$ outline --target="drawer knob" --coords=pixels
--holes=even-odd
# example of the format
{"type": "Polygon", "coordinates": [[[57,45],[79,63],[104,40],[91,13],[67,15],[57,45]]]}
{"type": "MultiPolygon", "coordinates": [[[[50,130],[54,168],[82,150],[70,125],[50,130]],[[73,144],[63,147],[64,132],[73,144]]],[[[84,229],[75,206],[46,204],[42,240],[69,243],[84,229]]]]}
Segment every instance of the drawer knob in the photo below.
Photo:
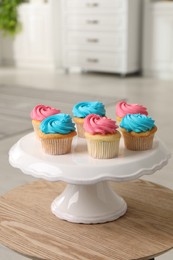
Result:
{"type": "Polygon", "coordinates": [[[100,22],[97,20],[87,20],[87,22],[86,20],[87,24],[98,24],[100,22]]]}
{"type": "Polygon", "coordinates": [[[88,37],[87,42],[94,43],[98,43],[100,41],[98,39],[94,38],[89,38],[88,37]]]}
{"type": "Polygon", "coordinates": [[[97,3],[87,3],[86,6],[90,8],[98,7],[100,5],[97,3]]]}
{"type": "Polygon", "coordinates": [[[88,57],[87,62],[94,63],[98,63],[100,61],[98,59],[94,58],[89,58],[88,57]]]}

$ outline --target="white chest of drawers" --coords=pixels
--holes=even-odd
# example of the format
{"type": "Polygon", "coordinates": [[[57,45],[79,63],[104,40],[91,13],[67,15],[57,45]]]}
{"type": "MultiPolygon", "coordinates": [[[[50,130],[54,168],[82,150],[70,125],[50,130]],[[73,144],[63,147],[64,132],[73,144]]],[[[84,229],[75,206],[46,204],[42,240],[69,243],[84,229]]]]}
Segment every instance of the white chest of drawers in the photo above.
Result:
{"type": "Polygon", "coordinates": [[[139,53],[140,49],[140,34],[141,26],[140,22],[141,12],[141,0],[62,0],[62,28],[63,42],[62,46],[63,52],[63,67],[66,69],[77,69],[96,71],[108,72],[124,74],[136,72],[136,71],[140,70],[140,57],[139,53]]]}

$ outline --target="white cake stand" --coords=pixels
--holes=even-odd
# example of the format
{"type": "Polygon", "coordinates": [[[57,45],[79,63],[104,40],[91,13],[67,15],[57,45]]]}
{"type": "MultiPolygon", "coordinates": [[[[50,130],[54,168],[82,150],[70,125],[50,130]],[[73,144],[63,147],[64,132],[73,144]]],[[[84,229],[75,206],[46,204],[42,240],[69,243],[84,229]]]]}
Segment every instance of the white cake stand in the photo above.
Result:
{"type": "Polygon", "coordinates": [[[101,223],[114,220],[125,214],[127,209],[127,205],[123,198],[114,192],[109,185],[108,181],[114,181],[119,182],[133,180],[138,178],[145,174],[151,174],[160,169],[167,164],[170,154],[164,145],[159,140],[154,140],[154,142],[152,150],[144,151],[140,152],[130,151],[124,148],[122,139],[120,143],[120,149],[118,158],[101,160],[90,157],[87,152],[86,140],[76,137],[73,139],[72,151],[70,154],[54,156],[45,154],[42,150],[40,141],[36,139],[34,133],[30,133],[22,138],[10,149],[9,156],[9,161],[12,166],[20,169],[23,173],[31,175],[38,178],[42,178],[51,181],[64,181],[68,184],[62,194],[53,201],[51,207],[52,212],[59,218],[78,223],[101,223]]]}

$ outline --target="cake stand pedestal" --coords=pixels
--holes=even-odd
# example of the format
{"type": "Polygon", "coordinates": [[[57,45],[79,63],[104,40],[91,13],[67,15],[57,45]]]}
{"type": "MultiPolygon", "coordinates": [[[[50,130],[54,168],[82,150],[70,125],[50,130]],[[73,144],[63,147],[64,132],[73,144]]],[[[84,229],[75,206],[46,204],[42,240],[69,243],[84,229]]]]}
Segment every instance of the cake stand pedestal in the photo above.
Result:
{"type": "Polygon", "coordinates": [[[101,223],[115,220],[126,213],[127,207],[126,201],[115,192],[111,188],[108,181],[115,181],[119,182],[133,180],[138,178],[145,174],[151,174],[160,169],[167,164],[170,154],[162,142],[158,140],[154,140],[153,147],[151,150],[138,152],[125,149],[123,143],[122,139],[120,143],[120,149],[118,158],[100,160],[90,157],[87,152],[86,140],[76,137],[74,139],[71,153],[65,155],[55,156],[45,154],[42,150],[40,141],[36,139],[34,133],[30,133],[22,138],[10,149],[9,156],[9,161],[12,166],[20,169],[23,173],[31,175],[38,178],[42,178],[51,181],[63,181],[67,183],[65,190],[52,202],[51,207],[53,214],[62,219],[72,222],[89,224],[92,223],[101,223]]]}
{"type": "Polygon", "coordinates": [[[123,215],[127,211],[127,206],[126,202],[111,189],[108,182],[104,181],[94,184],[83,185],[77,184],[68,184],[63,193],[58,197],[54,200],[51,206],[52,212],[58,217],[72,222],[83,223],[100,223],[114,220],[118,218],[123,215]]]}

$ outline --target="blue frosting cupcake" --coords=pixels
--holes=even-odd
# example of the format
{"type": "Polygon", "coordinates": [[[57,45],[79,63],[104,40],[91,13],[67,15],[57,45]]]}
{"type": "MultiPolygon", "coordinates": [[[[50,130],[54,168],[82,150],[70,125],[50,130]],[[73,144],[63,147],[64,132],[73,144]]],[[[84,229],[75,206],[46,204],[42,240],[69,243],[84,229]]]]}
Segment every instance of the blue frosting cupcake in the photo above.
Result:
{"type": "Polygon", "coordinates": [[[124,142],[127,149],[139,151],[151,149],[152,147],[154,135],[157,130],[157,128],[155,125],[155,121],[150,117],[145,115],[139,114],[127,114],[122,120],[120,124],[120,127],[124,138],[124,142]]]}
{"type": "Polygon", "coordinates": [[[41,122],[40,127],[39,135],[42,145],[44,152],[53,155],[57,155],[69,153],[71,150],[71,146],[73,137],[77,134],[75,130],[75,125],[72,121],[71,115],[59,113],[48,117],[41,122]]]}
{"type": "Polygon", "coordinates": [[[105,116],[105,112],[106,113],[104,105],[100,102],[96,101],[97,102],[82,102],[78,103],[75,105],[74,106],[72,110],[73,116],[76,117],[81,118],[85,118],[87,115],[92,114],[96,114],[101,116],[105,116]]]}
{"type": "Polygon", "coordinates": [[[155,126],[154,122],[155,122],[152,118],[145,115],[139,114],[127,114],[122,120],[120,124],[120,127],[126,129],[127,132],[131,132],[132,131],[137,133],[141,133],[149,131],[155,126]]]}
{"type": "Polygon", "coordinates": [[[72,121],[72,119],[69,114],[65,114],[59,113],[61,114],[56,114],[52,116],[50,116],[43,120],[40,125],[40,129],[43,133],[48,134],[61,134],[63,135],[68,134],[74,131],[75,131],[75,125],[72,121]]]}
{"type": "Polygon", "coordinates": [[[75,123],[77,128],[78,136],[84,138],[84,131],[83,127],[84,119],[87,115],[92,114],[96,114],[101,116],[105,116],[106,112],[103,103],[96,101],[94,102],[82,102],[75,104],[72,110],[73,115],[73,119],[75,123]]]}

